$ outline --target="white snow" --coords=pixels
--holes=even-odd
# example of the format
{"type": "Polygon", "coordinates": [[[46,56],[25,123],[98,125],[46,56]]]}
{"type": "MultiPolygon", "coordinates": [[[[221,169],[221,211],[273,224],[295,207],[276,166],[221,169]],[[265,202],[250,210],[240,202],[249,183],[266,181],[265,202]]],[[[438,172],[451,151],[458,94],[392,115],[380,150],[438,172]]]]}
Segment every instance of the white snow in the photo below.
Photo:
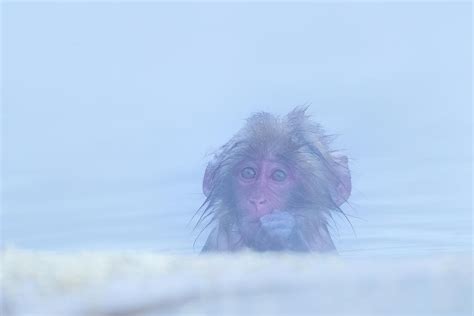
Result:
{"type": "Polygon", "coordinates": [[[467,255],[436,256],[423,258],[397,258],[371,259],[332,257],[314,255],[241,253],[237,255],[166,255],[149,252],[90,252],[65,254],[9,249],[2,253],[2,280],[5,303],[10,315],[194,315],[325,315],[329,314],[348,315],[469,315],[471,310],[472,280],[471,256],[467,255]]]}

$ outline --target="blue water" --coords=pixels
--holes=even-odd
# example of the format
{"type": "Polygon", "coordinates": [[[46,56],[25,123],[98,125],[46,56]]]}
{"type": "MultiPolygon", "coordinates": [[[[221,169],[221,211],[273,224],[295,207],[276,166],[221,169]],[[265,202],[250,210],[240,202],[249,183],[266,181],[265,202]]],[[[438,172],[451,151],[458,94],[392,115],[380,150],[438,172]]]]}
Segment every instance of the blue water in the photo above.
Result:
{"type": "Polygon", "coordinates": [[[296,105],[311,103],[309,113],[331,133],[339,135],[334,145],[350,157],[354,191],[345,209],[354,229],[341,217],[332,233],[342,256],[418,256],[472,252],[472,202],[471,3],[384,4],[362,3],[251,4],[87,3],[53,4],[4,3],[3,7],[2,84],[2,239],[5,246],[37,250],[73,250],[142,249],[174,254],[198,253],[203,237],[192,247],[197,234],[190,219],[203,200],[200,181],[210,154],[229,139],[251,113],[262,110],[284,115],[296,105]]]}

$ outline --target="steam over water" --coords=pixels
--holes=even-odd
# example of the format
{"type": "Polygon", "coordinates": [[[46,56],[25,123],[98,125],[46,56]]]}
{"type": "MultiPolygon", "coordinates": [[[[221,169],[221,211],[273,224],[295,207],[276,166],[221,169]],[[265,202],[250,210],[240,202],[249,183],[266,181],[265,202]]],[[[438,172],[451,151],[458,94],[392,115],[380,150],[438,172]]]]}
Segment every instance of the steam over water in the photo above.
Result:
{"type": "Polygon", "coordinates": [[[2,80],[2,128],[1,301],[4,315],[369,315],[472,315],[472,200],[471,3],[401,4],[341,3],[269,4],[211,3],[177,4],[159,3],[78,3],[63,4],[27,3],[3,3],[2,80]],[[198,256],[208,230],[193,243],[201,228],[193,229],[192,216],[202,202],[201,181],[209,155],[241,128],[247,116],[261,110],[284,115],[297,104],[312,103],[308,113],[330,133],[339,134],[333,146],[349,156],[354,188],[349,204],[342,207],[351,223],[337,215],[331,227],[339,257],[277,253],[248,253],[198,256]]]}

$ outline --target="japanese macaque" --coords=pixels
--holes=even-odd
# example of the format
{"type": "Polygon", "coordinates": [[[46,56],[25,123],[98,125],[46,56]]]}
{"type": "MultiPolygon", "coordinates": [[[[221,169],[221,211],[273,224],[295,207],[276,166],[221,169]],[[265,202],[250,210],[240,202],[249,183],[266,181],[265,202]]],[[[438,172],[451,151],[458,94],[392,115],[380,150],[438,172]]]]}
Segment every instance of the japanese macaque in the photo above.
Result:
{"type": "Polygon", "coordinates": [[[264,112],[255,114],[248,119],[246,125],[232,139],[219,149],[205,171],[203,189],[206,199],[200,209],[202,213],[198,224],[210,219],[208,225],[215,225],[201,251],[235,251],[243,249],[250,249],[258,251],[308,251],[327,252],[336,251],[328,229],[328,220],[332,218],[332,212],[342,212],[340,206],[347,201],[351,191],[351,180],[347,157],[330,149],[331,137],[325,134],[322,128],[311,120],[305,112],[307,108],[298,107],[284,117],[278,117],[264,112]]]}

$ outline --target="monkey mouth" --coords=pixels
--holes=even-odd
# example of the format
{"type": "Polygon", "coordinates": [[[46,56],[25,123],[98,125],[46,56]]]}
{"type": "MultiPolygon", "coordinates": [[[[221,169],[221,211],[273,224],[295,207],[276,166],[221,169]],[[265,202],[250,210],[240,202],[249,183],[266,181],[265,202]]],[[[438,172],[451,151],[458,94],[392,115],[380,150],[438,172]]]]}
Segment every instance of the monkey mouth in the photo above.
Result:
{"type": "Polygon", "coordinates": [[[243,216],[240,220],[241,223],[244,224],[250,224],[250,225],[254,224],[258,224],[260,221],[260,217],[262,216],[248,215],[247,216],[243,216]]]}
{"type": "Polygon", "coordinates": [[[282,212],[280,209],[274,208],[268,208],[264,210],[263,209],[255,210],[247,210],[245,215],[241,218],[243,222],[250,224],[260,224],[260,222],[261,218],[267,215],[269,215],[273,213],[277,213],[282,212]]]}
{"type": "Polygon", "coordinates": [[[253,210],[251,211],[247,211],[246,214],[241,217],[243,221],[248,222],[258,222],[261,217],[271,213],[272,212],[258,212],[253,210]]]}

